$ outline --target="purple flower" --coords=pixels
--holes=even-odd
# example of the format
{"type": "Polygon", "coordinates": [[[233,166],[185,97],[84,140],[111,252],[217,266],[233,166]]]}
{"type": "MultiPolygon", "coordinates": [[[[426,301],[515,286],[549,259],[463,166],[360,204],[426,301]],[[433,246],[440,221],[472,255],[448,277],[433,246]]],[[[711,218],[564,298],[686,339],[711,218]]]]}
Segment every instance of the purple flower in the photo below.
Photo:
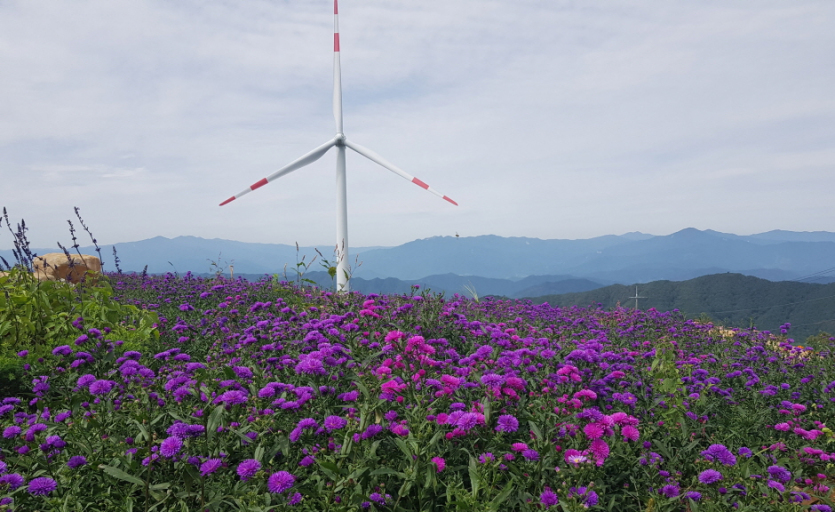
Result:
{"type": "Polygon", "coordinates": [[[471,430],[473,428],[478,424],[479,416],[477,413],[463,413],[456,422],[456,426],[462,430],[467,431],[471,430]]]}
{"type": "Polygon", "coordinates": [[[556,494],[547,487],[540,495],[540,500],[541,504],[545,506],[546,509],[558,503],[558,498],[556,494]]]}
{"type": "Polygon", "coordinates": [[[680,488],[676,485],[666,485],[661,488],[659,492],[664,496],[668,498],[672,498],[678,496],[680,493],[680,488]]]}
{"type": "Polygon", "coordinates": [[[79,467],[87,464],[87,459],[83,456],[72,456],[68,461],[66,465],[72,469],[75,469],[79,467]]]}
{"type": "Polygon", "coordinates": [[[39,477],[30,481],[28,488],[28,492],[33,495],[45,495],[54,491],[57,487],[56,481],[48,477],[39,477]]]}
{"type": "Polygon", "coordinates": [[[218,458],[207,459],[204,463],[202,463],[199,469],[202,476],[207,476],[213,473],[219,469],[222,465],[222,460],[218,458]]]}
{"type": "Polygon", "coordinates": [[[91,394],[96,395],[103,395],[107,394],[112,390],[115,385],[115,382],[108,380],[97,380],[90,385],[89,390],[91,394]]]}
{"type": "Polygon", "coordinates": [[[270,493],[282,493],[290,489],[295,484],[295,477],[291,474],[285,471],[281,471],[274,473],[269,477],[267,486],[270,493]]]}
{"type": "Polygon", "coordinates": [[[736,463],[736,458],[724,445],[718,444],[712,444],[708,449],[701,452],[704,457],[709,460],[716,460],[727,466],[734,466],[736,463]]]}
{"type": "Polygon", "coordinates": [[[713,469],[708,469],[701,472],[698,476],[698,480],[703,484],[707,484],[707,485],[715,483],[723,478],[720,472],[713,469]]]}
{"type": "Polygon", "coordinates": [[[260,462],[254,459],[247,459],[240,463],[237,469],[237,473],[241,479],[241,480],[246,481],[253,477],[260,470],[262,466],[260,462]]]}
{"type": "Polygon", "coordinates": [[[768,487],[776,490],[781,493],[785,492],[785,488],[783,484],[779,482],[773,480],[769,480],[767,484],[768,487]]]}
{"type": "Polygon", "coordinates": [[[774,465],[768,467],[767,470],[770,476],[774,479],[784,483],[788,482],[791,478],[791,474],[786,468],[779,466],[774,465]]]}
{"type": "Polygon", "coordinates": [[[25,358],[27,355],[28,357],[29,351],[27,350],[23,350],[17,353],[18,357],[23,358],[25,358]]]}
{"type": "Polygon", "coordinates": [[[288,505],[295,505],[301,502],[302,500],[302,494],[298,492],[296,492],[292,497],[288,499],[288,505]]]}
{"type": "Polygon", "coordinates": [[[522,456],[526,459],[530,461],[535,461],[539,460],[539,454],[536,450],[532,449],[527,449],[522,452],[522,456]]]}
{"type": "Polygon", "coordinates": [[[690,491],[686,493],[685,492],[685,497],[694,501],[698,501],[700,500],[702,496],[700,492],[694,491],[690,491]]]}
{"type": "Polygon", "coordinates": [[[20,434],[22,430],[19,426],[10,426],[5,428],[3,432],[3,438],[8,439],[14,438],[20,434]]]}
{"type": "Polygon", "coordinates": [[[78,378],[77,383],[77,387],[87,387],[92,383],[97,380],[96,376],[90,374],[86,374],[78,378]]]}
{"type": "Polygon", "coordinates": [[[753,455],[751,450],[746,447],[742,447],[738,449],[738,454],[747,458],[749,458],[753,455]]]}
{"type": "Polygon", "coordinates": [[[0,476],[0,485],[8,485],[11,490],[17,489],[22,486],[24,482],[24,478],[20,474],[16,473],[6,474],[7,475],[0,476]]]}
{"type": "Polygon", "coordinates": [[[66,356],[72,354],[72,350],[70,346],[66,345],[62,345],[57,347],[52,350],[52,354],[56,356],[60,355],[62,356],[66,356]]]}
{"type": "Polygon", "coordinates": [[[299,462],[299,465],[303,467],[307,467],[315,463],[315,457],[309,455],[305,457],[299,462]]]}
{"type": "Polygon", "coordinates": [[[493,462],[495,459],[494,455],[490,452],[487,452],[479,456],[479,462],[483,464],[485,464],[489,462],[493,462]]]}
{"type": "Polygon", "coordinates": [[[510,415],[503,415],[498,418],[498,424],[495,430],[499,432],[506,432],[510,433],[518,431],[519,424],[518,420],[514,416],[510,415]]]}
{"type": "Polygon", "coordinates": [[[183,444],[182,440],[178,437],[171,436],[165,439],[161,444],[160,449],[160,453],[164,456],[170,458],[177,454],[182,448],[183,444]]]}
{"type": "Polygon", "coordinates": [[[234,405],[246,403],[248,398],[247,394],[241,391],[235,390],[231,390],[225,392],[215,399],[214,403],[223,403],[227,405],[234,405]]]}
{"type": "Polygon", "coordinates": [[[339,416],[332,415],[327,417],[324,421],[324,426],[328,432],[332,432],[344,428],[347,424],[347,420],[339,416]]]}

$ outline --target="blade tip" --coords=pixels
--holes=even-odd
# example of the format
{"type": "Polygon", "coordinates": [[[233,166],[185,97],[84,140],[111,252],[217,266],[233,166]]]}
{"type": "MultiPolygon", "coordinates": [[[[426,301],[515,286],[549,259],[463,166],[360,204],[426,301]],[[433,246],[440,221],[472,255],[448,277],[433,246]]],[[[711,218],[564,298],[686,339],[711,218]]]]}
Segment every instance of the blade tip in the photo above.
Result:
{"type": "Polygon", "coordinates": [[[443,196],[443,200],[444,199],[452,204],[456,206],[459,204],[450,198],[446,196],[443,196]]]}
{"type": "Polygon", "coordinates": [[[222,202],[219,206],[223,206],[235,200],[237,198],[233,196],[233,197],[230,198],[222,202]]]}

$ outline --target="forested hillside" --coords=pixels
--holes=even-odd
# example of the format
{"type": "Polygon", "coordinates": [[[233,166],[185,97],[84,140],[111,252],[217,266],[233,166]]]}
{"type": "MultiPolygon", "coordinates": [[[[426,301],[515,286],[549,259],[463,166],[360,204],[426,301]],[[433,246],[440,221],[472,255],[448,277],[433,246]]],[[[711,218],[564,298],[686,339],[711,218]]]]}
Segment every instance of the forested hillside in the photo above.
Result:
{"type": "MultiPolygon", "coordinates": [[[[678,309],[690,319],[704,315],[715,321],[726,325],[747,327],[752,325],[762,330],[777,331],[781,325],[787,322],[792,324],[790,333],[798,342],[821,332],[835,332],[835,284],[812,284],[789,281],[774,282],[749,276],[728,273],[704,276],[686,281],[655,281],[638,286],[639,301],[639,308],[643,310],[654,308],[661,311],[678,309]]],[[[603,308],[610,309],[618,305],[634,307],[635,286],[613,285],[586,292],[541,296],[530,299],[537,304],[545,302],[560,306],[601,304],[603,308]]]]}

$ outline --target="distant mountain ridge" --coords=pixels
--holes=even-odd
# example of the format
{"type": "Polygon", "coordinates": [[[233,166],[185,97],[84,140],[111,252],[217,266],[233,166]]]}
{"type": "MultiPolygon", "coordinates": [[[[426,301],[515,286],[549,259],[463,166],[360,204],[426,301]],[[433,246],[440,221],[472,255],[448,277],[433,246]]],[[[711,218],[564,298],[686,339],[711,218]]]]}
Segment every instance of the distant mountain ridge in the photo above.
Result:
{"type": "MultiPolygon", "coordinates": [[[[453,274],[445,274],[425,277],[417,280],[402,280],[395,278],[379,278],[367,279],[355,277],[351,281],[351,289],[366,294],[408,294],[414,285],[418,285],[420,290],[429,290],[433,293],[443,293],[447,296],[451,296],[455,293],[469,297],[473,297],[473,291],[478,297],[497,296],[512,298],[528,297],[535,294],[584,292],[602,287],[604,284],[585,279],[572,278],[568,276],[532,276],[516,281],[506,279],[486,278],[475,276],[460,276],[453,274]]],[[[304,274],[302,278],[313,280],[320,288],[333,290],[334,286],[333,280],[325,271],[314,271],[304,274]]],[[[258,280],[265,275],[245,274],[240,276],[250,280],[258,280]]],[[[296,279],[296,274],[288,272],[286,278],[293,283],[296,279]]],[[[284,278],[283,272],[279,277],[284,278]]]]}
{"type": "MultiPolygon", "coordinates": [[[[646,282],[661,280],[683,281],[704,275],[733,272],[775,280],[793,280],[835,267],[835,232],[796,232],[777,230],[746,236],[689,228],[666,236],[654,236],[638,232],[575,240],[543,239],[489,235],[470,237],[435,237],[417,240],[395,247],[352,247],[349,263],[355,267],[354,277],[366,280],[392,278],[409,281],[447,274],[461,276],[518,281],[529,276],[561,276],[558,280],[583,279],[602,284],[646,282]]],[[[155,238],[116,245],[122,269],[128,271],[140,271],[147,265],[148,272],[159,273],[169,271],[206,273],[214,270],[213,261],[223,268],[234,263],[235,272],[251,274],[276,273],[295,268],[298,260],[308,264],[316,257],[309,270],[322,270],[320,257],[313,248],[282,244],[257,244],[195,237],[155,238]]],[[[111,245],[102,245],[105,269],[115,270],[111,245]]],[[[335,261],[331,245],[318,247],[327,260],[335,261]]],[[[827,282],[835,273],[829,271],[814,278],[816,282],[827,282]]],[[[0,251],[0,255],[11,261],[11,251],[0,251]]],[[[83,253],[94,254],[93,247],[81,247],[83,253]]],[[[39,249],[38,253],[55,252],[55,249],[39,249]]],[[[543,285],[538,281],[530,286],[543,285]]]]}

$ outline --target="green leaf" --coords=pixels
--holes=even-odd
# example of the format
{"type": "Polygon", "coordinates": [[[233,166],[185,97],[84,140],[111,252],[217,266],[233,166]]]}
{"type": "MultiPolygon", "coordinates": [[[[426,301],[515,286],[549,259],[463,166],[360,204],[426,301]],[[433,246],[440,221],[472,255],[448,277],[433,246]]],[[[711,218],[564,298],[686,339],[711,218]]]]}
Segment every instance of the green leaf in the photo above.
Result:
{"type": "Polygon", "coordinates": [[[139,485],[144,485],[144,481],[121,470],[112,466],[106,465],[100,465],[98,468],[104,470],[104,472],[114,477],[124,481],[139,485]]]}
{"type": "Polygon", "coordinates": [[[506,501],[515,487],[515,482],[511,481],[511,482],[505,484],[503,490],[493,499],[489,505],[489,510],[496,512],[504,501],[506,501]]]}
{"type": "Polygon", "coordinates": [[[410,449],[406,442],[399,438],[395,438],[395,442],[402,452],[411,460],[411,458],[413,454],[410,449]]]}
{"type": "Polygon", "coordinates": [[[338,475],[339,475],[343,474],[341,470],[335,463],[327,461],[320,461],[319,460],[318,465],[323,468],[329,470],[338,475]]]}
{"type": "Polygon", "coordinates": [[[373,471],[369,474],[370,476],[383,475],[389,474],[401,477],[401,478],[405,478],[406,474],[399,472],[387,467],[382,467],[373,471]]]}
{"type": "Polygon", "coordinates": [[[225,410],[225,406],[219,404],[212,412],[209,417],[207,421],[207,425],[206,429],[208,438],[211,440],[216,432],[222,421],[222,416],[225,410]]]}
{"type": "Polygon", "coordinates": [[[543,440],[543,435],[541,431],[535,422],[531,420],[529,423],[530,428],[538,440],[543,440]]]}
{"type": "Polygon", "coordinates": [[[471,483],[472,494],[473,498],[477,498],[478,490],[479,492],[480,481],[479,477],[476,463],[476,459],[472,456],[470,456],[470,460],[468,470],[469,475],[471,483]]]}

